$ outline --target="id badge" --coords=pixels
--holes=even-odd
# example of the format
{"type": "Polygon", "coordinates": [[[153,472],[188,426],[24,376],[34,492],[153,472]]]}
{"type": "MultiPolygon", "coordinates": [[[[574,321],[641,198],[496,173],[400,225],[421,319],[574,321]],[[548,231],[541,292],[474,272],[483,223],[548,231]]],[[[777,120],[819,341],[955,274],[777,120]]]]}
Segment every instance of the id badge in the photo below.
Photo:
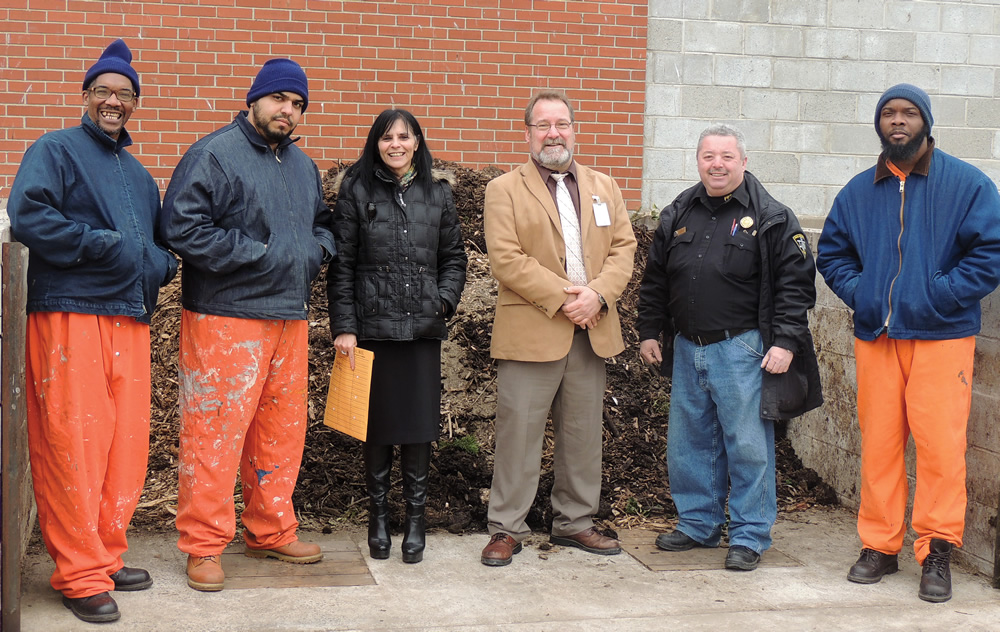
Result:
{"type": "Polygon", "coordinates": [[[595,217],[595,224],[600,227],[606,226],[610,226],[611,223],[607,203],[599,201],[598,197],[594,196],[593,205],[593,209],[595,217]]]}

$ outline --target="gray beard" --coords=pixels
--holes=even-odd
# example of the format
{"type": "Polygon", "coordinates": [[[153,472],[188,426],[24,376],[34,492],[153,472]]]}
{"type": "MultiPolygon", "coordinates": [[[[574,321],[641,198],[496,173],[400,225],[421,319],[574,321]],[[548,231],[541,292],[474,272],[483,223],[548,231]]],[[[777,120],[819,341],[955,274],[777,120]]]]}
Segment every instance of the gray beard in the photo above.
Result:
{"type": "Polygon", "coordinates": [[[550,154],[545,154],[545,148],[536,155],[533,156],[538,163],[544,167],[552,170],[556,170],[562,167],[568,166],[572,159],[572,154],[565,145],[558,145],[554,147],[560,147],[563,151],[563,157],[559,158],[555,158],[550,154]]]}

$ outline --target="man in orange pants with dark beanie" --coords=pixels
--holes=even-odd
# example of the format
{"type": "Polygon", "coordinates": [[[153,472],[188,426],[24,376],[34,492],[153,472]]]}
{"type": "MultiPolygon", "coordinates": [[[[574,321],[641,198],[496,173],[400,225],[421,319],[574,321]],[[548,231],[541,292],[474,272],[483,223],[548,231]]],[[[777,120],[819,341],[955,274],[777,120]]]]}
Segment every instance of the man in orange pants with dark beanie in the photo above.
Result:
{"type": "Polygon", "coordinates": [[[183,257],[182,314],[180,338],[180,455],[177,523],[180,549],[188,555],[188,586],[201,591],[222,590],[225,578],[219,556],[235,535],[234,482],[239,471],[243,489],[246,556],[296,563],[316,563],[324,556],[317,545],[298,540],[292,497],[302,457],[307,424],[308,366],[308,307],[311,281],[335,253],[329,210],[323,201],[319,169],[290,136],[309,105],[307,79],[300,65],[289,59],[271,59],[260,69],[246,98],[250,110],[238,113],[234,121],[193,144],[177,166],[164,199],[163,231],[169,245],[183,257]]]}
{"type": "Polygon", "coordinates": [[[875,166],[853,178],[837,196],[818,243],[817,267],[832,290],[853,310],[859,418],[861,434],[861,499],[857,527],[864,549],[848,574],[848,581],[870,585],[899,570],[897,556],[903,545],[908,490],[904,451],[911,433],[916,447],[916,482],[911,523],[918,536],[913,547],[923,572],[917,596],[925,601],[944,602],[951,598],[950,557],[953,549],[962,545],[966,508],[966,432],[971,400],[975,336],[981,327],[980,300],[1000,284],[1000,196],[994,183],[980,170],[937,149],[931,131],[933,120],[928,94],[916,86],[901,83],[886,90],[878,101],[873,122],[883,148],[875,166]]]}
{"type": "Polygon", "coordinates": [[[26,151],[11,191],[8,209],[14,237],[29,247],[26,354],[28,444],[41,534],[56,566],[50,584],[63,594],[63,602],[78,618],[92,623],[119,620],[120,610],[108,591],[143,590],[153,583],[146,570],[125,567],[121,556],[127,551],[126,531],[142,491],[148,458],[150,402],[150,320],[160,288],[175,276],[178,262],[155,240],[160,204],[158,187],[148,172],[125,149],[132,141],[124,126],[139,103],[140,84],[128,46],[120,39],[111,44],[84,75],[82,98],[86,111],[79,126],[45,134],[26,151]]]}

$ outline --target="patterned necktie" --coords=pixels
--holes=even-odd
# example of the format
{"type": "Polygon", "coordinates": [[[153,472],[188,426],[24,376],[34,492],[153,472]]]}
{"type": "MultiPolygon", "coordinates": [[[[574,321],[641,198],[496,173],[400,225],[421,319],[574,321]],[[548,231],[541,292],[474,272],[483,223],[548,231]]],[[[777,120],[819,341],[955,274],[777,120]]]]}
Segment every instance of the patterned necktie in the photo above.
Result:
{"type": "Polygon", "coordinates": [[[570,282],[576,285],[583,286],[587,284],[587,277],[584,263],[580,227],[573,201],[564,179],[568,173],[552,173],[551,176],[557,180],[556,198],[566,250],[566,269],[570,282]]]}

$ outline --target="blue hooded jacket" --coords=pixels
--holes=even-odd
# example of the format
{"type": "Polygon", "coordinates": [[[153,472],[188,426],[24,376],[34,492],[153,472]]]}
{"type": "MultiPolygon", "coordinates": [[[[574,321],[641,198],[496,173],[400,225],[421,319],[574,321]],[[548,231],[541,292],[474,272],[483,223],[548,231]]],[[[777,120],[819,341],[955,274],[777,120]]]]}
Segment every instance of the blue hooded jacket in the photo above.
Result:
{"type": "Polygon", "coordinates": [[[65,312],[133,317],[148,324],[156,305],[159,287],[169,282],[177,272],[177,260],[155,241],[160,209],[159,189],[148,171],[124,149],[133,143],[124,129],[116,140],[104,133],[85,113],[79,126],[43,134],[25,153],[11,190],[8,209],[13,237],[29,248],[27,312],[65,312]]]}
{"type": "Polygon", "coordinates": [[[929,149],[902,183],[888,168],[883,154],[875,166],[857,175],[838,193],[818,243],[817,267],[828,285],[854,312],[855,337],[871,342],[883,333],[894,339],[945,340],[975,335],[981,328],[980,300],[996,288],[1000,280],[1000,196],[994,183],[980,170],[935,148],[931,139],[929,149]]]}

